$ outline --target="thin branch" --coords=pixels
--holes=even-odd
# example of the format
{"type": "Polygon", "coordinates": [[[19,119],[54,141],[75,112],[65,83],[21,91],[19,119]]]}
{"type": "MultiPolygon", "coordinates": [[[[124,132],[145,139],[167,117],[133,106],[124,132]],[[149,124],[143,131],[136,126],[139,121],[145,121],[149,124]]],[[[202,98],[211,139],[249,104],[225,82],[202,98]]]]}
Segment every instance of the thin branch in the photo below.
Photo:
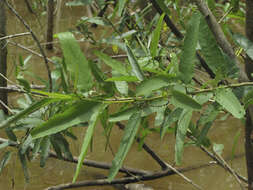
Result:
{"type": "Polygon", "coordinates": [[[216,88],[201,89],[196,91],[190,92],[187,93],[193,95],[194,95],[202,93],[212,92],[218,89],[223,89],[221,88],[225,89],[230,88],[234,88],[246,86],[252,86],[253,84],[253,82],[240,82],[242,83],[229,84],[224,86],[214,87],[216,88]]]}
{"type": "Polygon", "coordinates": [[[175,168],[169,164],[166,163],[167,167],[169,168],[184,179],[186,181],[191,184],[198,189],[202,190],[200,189],[203,189],[198,185],[196,184],[191,180],[184,175],[183,176],[182,172],[179,171],[175,168]]]}
{"type": "MultiPolygon", "coordinates": [[[[37,56],[41,58],[44,58],[43,55],[39,54],[39,53],[28,48],[18,43],[9,41],[8,43],[18,47],[27,51],[30,53],[32,53],[32,54],[37,56]]],[[[47,61],[53,63],[54,63],[54,61],[46,57],[47,61]]]]}
{"type": "Polygon", "coordinates": [[[7,0],[3,0],[7,6],[16,16],[23,24],[31,34],[35,42],[36,42],[39,49],[43,57],[45,64],[48,74],[49,84],[49,90],[51,93],[52,89],[52,83],[51,72],[48,62],[48,60],[44,51],[40,44],[39,40],[38,39],[30,27],[26,22],[17,12],[8,2],[7,0]]]}
{"type": "Polygon", "coordinates": [[[230,172],[234,177],[239,184],[242,190],[244,190],[245,189],[241,181],[237,175],[236,174],[235,170],[232,169],[222,157],[221,155],[215,153],[215,154],[224,164],[224,165],[227,169],[227,170],[231,171],[230,172]]]}
{"type": "MultiPolygon", "coordinates": [[[[200,149],[204,152],[211,158],[215,161],[216,161],[218,165],[219,165],[225,169],[227,169],[227,171],[233,175],[233,173],[241,180],[246,183],[249,181],[244,177],[239,174],[235,171],[228,170],[230,169],[228,168],[227,168],[223,162],[215,155],[209,151],[203,146],[201,144],[200,149]]],[[[186,136],[194,141],[196,140],[190,133],[186,136]]]]}
{"type": "Polygon", "coordinates": [[[2,40],[4,40],[17,37],[29,35],[32,34],[30,32],[27,32],[23,33],[14,34],[6,36],[0,38],[0,42],[2,40]]]}

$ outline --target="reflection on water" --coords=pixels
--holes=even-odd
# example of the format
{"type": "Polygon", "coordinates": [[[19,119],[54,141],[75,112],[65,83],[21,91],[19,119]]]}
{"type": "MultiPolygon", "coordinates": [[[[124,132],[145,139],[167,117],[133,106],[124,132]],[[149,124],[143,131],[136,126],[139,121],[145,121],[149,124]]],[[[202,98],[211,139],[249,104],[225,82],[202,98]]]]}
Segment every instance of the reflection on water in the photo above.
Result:
{"type": "MultiPolygon", "coordinates": [[[[16,155],[15,155],[7,168],[5,168],[0,178],[0,185],[1,189],[14,189],[26,189],[28,190],[39,189],[58,184],[70,182],[75,170],[75,165],[70,163],[49,158],[45,168],[40,168],[38,160],[32,161],[29,165],[30,176],[31,176],[30,184],[24,184],[23,172],[16,155]]],[[[186,176],[205,189],[211,190],[224,189],[237,190],[239,187],[234,178],[230,174],[220,167],[214,165],[190,171],[185,173],[186,176]]],[[[235,119],[230,118],[223,122],[216,122],[212,128],[209,135],[212,140],[216,143],[221,143],[225,145],[223,157],[231,156],[231,152],[233,143],[233,138],[238,130],[243,127],[240,121],[235,119]]],[[[154,150],[167,162],[173,164],[174,158],[174,147],[175,139],[173,135],[167,135],[161,143],[159,134],[152,134],[145,142],[154,150]]],[[[138,145],[134,144],[124,163],[128,166],[143,169],[157,171],[161,168],[145,151],[138,151],[138,145]]],[[[96,130],[96,134],[93,140],[94,144],[93,151],[88,153],[87,158],[105,162],[110,162],[113,157],[110,151],[104,151],[106,140],[103,135],[103,130],[101,126],[97,126],[96,130]]],[[[190,190],[195,188],[186,182],[179,176],[174,175],[172,176],[144,183],[158,190],[180,190],[185,189],[190,190]]],[[[60,21],[60,31],[64,31],[74,26],[77,19],[83,16],[84,9],[79,7],[69,8],[65,7],[62,11],[62,17],[60,21]]],[[[202,151],[195,147],[186,147],[184,153],[183,167],[205,163],[211,160],[202,151]]],[[[29,13],[23,5],[23,1],[15,1],[17,9],[26,20],[41,39],[43,39],[45,28],[36,28],[34,16],[29,13]]],[[[17,61],[20,54],[25,57],[30,54],[13,46],[9,46],[9,69],[8,76],[13,77],[13,62],[17,61]]],[[[95,178],[99,175],[107,175],[107,171],[86,167],[82,170],[78,180],[86,180],[95,178]]],[[[12,34],[26,31],[24,27],[18,22],[12,14],[8,14],[8,33],[12,34]]],[[[33,56],[31,61],[30,68],[35,71],[40,71],[36,74],[46,78],[46,71],[42,60],[33,56]]],[[[228,162],[240,173],[246,176],[245,161],[244,157],[228,162]]],[[[80,141],[73,141],[71,148],[75,155],[78,155],[83,137],[85,132],[85,128],[80,128],[76,132],[79,136],[80,141]]],[[[111,141],[112,148],[115,153],[119,144],[121,132],[116,126],[111,135],[111,141]]],[[[15,39],[18,43],[34,46],[33,40],[28,36],[15,39]]],[[[239,140],[236,153],[244,153],[243,140],[243,133],[239,140]]],[[[90,190],[99,189],[108,190],[113,187],[86,187],[81,189],[85,189],[90,190]]],[[[9,99],[13,102],[17,99],[16,95],[12,95],[9,99]]],[[[46,19],[43,17],[42,21],[46,19]]]]}

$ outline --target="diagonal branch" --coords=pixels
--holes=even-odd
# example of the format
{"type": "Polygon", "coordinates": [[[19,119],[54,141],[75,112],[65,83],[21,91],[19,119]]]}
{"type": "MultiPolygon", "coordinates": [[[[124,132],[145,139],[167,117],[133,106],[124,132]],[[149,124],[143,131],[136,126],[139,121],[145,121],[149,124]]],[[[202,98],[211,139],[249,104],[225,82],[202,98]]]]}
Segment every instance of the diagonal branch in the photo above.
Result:
{"type": "Polygon", "coordinates": [[[44,59],[45,65],[48,73],[49,85],[49,90],[51,93],[52,89],[52,84],[51,71],[48,63],[49,63],[46,55],[38,39],[35,34],[30,27],[26,22],[18,13],[8,2],[7,0],[3,0],[8,8],[12,11],[11,12],[15,14],[16,16],[31,34],[39,49],[44,59]]]}

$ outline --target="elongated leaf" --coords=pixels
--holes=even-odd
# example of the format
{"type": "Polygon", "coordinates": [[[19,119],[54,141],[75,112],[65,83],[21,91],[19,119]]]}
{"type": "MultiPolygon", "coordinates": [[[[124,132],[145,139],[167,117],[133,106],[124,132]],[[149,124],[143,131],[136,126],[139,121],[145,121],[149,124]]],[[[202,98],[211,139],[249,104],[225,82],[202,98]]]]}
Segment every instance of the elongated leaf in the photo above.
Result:
{"type": "Polygon", "coordinates": [[[196,50],[198,40],[199,30],[200,14],[195,12],[189,22],[187,29],[185,38],[183,46],[182,51],[181,61],[179,65],[179,70],[181,74],[181,78],[185,83],[189,83],[191,80],[193,76],[194,72],[194,65],[196,50]]]}
{"type": "Polygon", "coordinates": [[[11,154],[13,154],[9,151],[5,152],[5,153],[2,158],[0,164],[0,173],[1,173],[3,169],[8,163],[11,157],[11,154]]]}
{"type": "Polygon", "coordinates": [[[141,81],[143,81],[145,78],[143,73],[134,54],[132,50],[131,49],[127,43],[126,47],[128,58],[130,64],[132,68],[133,72],[137,78],[141,81]]]}
{"type": "MultiPolygon", "coordinates": [[[[129,120],[129,119],[133,113],[134,113],[139,109],[136,106],[134,107],[132,107],[116,113],[111,115],[109,119],[110,122],[115,122],[125,120],[129,120]]],[[[142,108],[141,112],[141,116],[144,117],[149,115],[153,113],[158,111],[159,109],[159,107],[157,106],[147,106],[143,108],[142,108]]]]}
{"type": "Polygon", "coordinates": [[[174,122],[178,121],[178,120],[180,117],[183,110],[180,108],[176,108],[176,109],[172,111],[172,112],[165,115],[165,118],[163,123],[161,127],[160,134],[162,140],[167,130],[174,122]]]}
{"type": "Polygon", "coordinates": [[[26,182],[29,183],[29,178],[30,180],[29,176],[28,167],[27,166],[27,162],[26,158],[24,154],[21,154],[20,150],[19,152],[18,150],[18,155],[21,163],[25,178],[26,182]]]}
{"type": "Polygon", "coordinates": [[[199,43],[201,47],[201,52],[204,57],[209,68],[216,74],[221,74],[224,76],[232,75],[236,74],[238,69],[237,68],[234,62],[223,53],[220,49],[215,39],[206,22],[204,17],[201,17],[199,31],[199,43]]]}
{"type": "Polygon", "coordinates": [[[49,136],[47,136],[43,138],[41,142],[41,147],[40,162],[40,167],[44,167],[46,163],[46,159],[47,159],[49,154],[50,146],[51,145],[49,136]]]}
{"type": "Polygon", "coordinates": [[[202,108],[202,106],[192,98],[189,96],[179,91],[175,90],[173,90],[172,93],[172,97],[171,102],[176,106],[178,106],[182,108],[193,109],[198,110],[202,108]]]}
{"type": "Polygon", "coordinates": [[[62,113],[57,114],[49,119],[49,120],[37,127],[33,129],[32,128],[31,134],[33,138],[34,139],[35,139],[56,133],[66,129],[74,125],[76,125],[82,122],[87,122],[92,114],[94,109],[96,109],[96,106],[98,106],[98,103],[94,102],[79,101],[67,109],[62,113]]]}
{"type": "Polygon", "coordinates": [[[245,113],[244,107],[242,106],[237,98],[234,94],[230,89],[219,89],[215,91],[215,101],[216,101],[221,105],[229,112],[235,117],[240,119],[244,117],[245,113]]]}
{"type": "Polygon", "coordinates": [[[73,34],[69,32],[63,32],[65,33],[60,33],[55,36],[59,38],[65,61],[66,64],[69,71],[71,71],[75,78],[75,87],[79,90],[83,91],[87,91],[91,88],[93,84],[91,72],[88,62],[86,58],[81,50],[79,45],[76,40],[73,34]]]}
{"type": "Polygon", "coordinates": [[[45,98],[33,104],[27,108],[15,115],[7,119],[0,123],[0,129],[2,129],[8,127],[13,123],[26,116],[38,110],[39,109],[44,107],[54,102],[61,101],[58,99],[45,98]]]}
{"type": "Polygon", "coordinates": [[[111,57],[101,52],[97,51],[95,51],[94,54],[100,58],[102,61],[103,59],[103,62],[109,66],[114,70],[118,72],[123,75],[128,75],[127,71],[124,65],[122,65],[124,64],[120,62],[111,58],[111,57]]]}
{"type": "Polygon", "coordinates": [[[118,13],[117,11],[118,16],[121,16],[122,12],[127,1],[128,0],[119,0],[118,3],[118,13]]]}
{"type": "Polygon", "coordinates": [[[169,86],[169,85],[171,81],[167,78],[163,76],[157,76],[143,81],[140,85],[137,86],[136,90],[136,94],[137,96],[144,95],[149,95],[153,92],[152,91],[159,89],[163,87],[169,86]]]}
{"type": "Polygon", "coordinates": [[[185,136],[191,120],[192,115],[192,111],[190,110],[184,110],[181,115],[178,122],[177,132],[176,136],[175,153],[175,160],[177,165],[181,164],[183,151],[184,146],[184,142],[185,136]]]}
{"type": "Polygon", "coordinates": [[[105,105],[100,105],[100,107],[97,107],[97,108],[92,115],[90,119],[88,128],[85,135],[82,146],[80,155],[79,156],[78,163],[76,167],[75,176],[74,174],[73,182],[75,182],[80,172],[82,165],[83,165],[83,161],[85,157],[86,153],[92,138],[97,121],[100,113],[105,107],[105,105]]]}
{"type": "Polygon", "coordinates": [[[128,122],[124,131],[124,134],[121,140],[118,151],[115,156],[112,162],[112,166],[110,169],[108,179],[111,182],[118,172],[118,171],[121,167],[126,156],[134,140],[136,134],[138,130],[141,120],[141,114],[138,110],[137,112],[133,113],[130,118],[128,122]]]}
{"type": "Polygon", "coordinates": [[[151,55],[153,58],[157,56],[157,52],[160,36],[161,31],[163,24],[163,19],[165,15],[166,14],[162,14],[159,19],[158,23],[154,32],[153,33],[150,47],[150,51],[151,55]]]}
{"type": "Polygon", "coordinates": [[[121,76],[117,77],[112,77],[105,80],[106,81],[122,81],[131,82],[135,82],[139,81],[137,77],[135,76],[121,76]]]}

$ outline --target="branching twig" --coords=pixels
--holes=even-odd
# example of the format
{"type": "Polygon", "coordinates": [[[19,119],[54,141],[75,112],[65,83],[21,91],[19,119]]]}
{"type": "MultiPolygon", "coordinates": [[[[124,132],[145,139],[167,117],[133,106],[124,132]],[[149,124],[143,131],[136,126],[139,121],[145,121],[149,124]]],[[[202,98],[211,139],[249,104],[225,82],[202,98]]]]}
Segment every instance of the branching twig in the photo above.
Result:
{"type": "Polygon", "coordinates": [[[22,36],[28,35],[32,34],[30,32],[26,32],[24,33],[13,34],[11,35],[5,36],[0,38],[0,42],[2,40],[4,40],[8,39],[22,36]]]}
{"type": "Polygon", "coordinates": [[[48,60],[44,51],[40,44],[39,40],[38,39],[30,27],[25,21],[17,12],[8,2],[7,0],[3,0],[7,6],[16,16],[23,24],[31,34],[34,40],[37,44],[38,47],[40,51],[42,56],[43,56],[46,68],[48,73],[49,85],[49,90],[51,93],[52,89],[52,83],[51,72],[48,62],[48,60]]]}

